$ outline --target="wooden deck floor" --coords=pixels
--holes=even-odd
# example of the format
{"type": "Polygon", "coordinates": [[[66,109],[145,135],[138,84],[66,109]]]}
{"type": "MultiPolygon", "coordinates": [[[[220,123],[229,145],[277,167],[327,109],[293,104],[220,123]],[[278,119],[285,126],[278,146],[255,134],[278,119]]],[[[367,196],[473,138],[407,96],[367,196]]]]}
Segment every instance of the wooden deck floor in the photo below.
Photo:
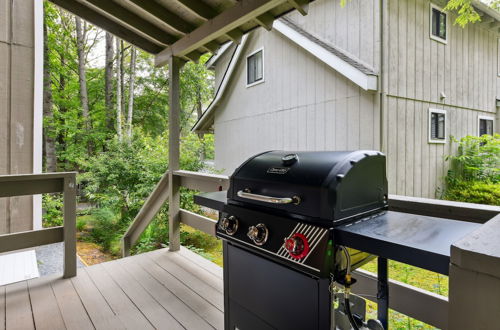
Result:
{"type": "Polygon", "coordinates": [[[0,287],[0,329],[154,329],[223,329],[223,297],[222,268],[184,248],[177,252],[169,252],[165,249],[79,269],[78,276],[71,279],[51,276],[20,282],[0,287]]]}

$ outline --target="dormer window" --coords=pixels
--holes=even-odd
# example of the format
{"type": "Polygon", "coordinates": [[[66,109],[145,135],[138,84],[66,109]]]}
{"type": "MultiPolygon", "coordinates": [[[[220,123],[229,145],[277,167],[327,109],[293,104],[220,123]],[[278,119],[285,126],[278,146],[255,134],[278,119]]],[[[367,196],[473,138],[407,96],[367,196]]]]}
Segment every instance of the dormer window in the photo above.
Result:
{"type": "Polygon", "coordinates": [[[430,12],[430,25],[431,23],[430,30],[430,37],[435,40],[443,43],[447,43],[447,14],[440,8],[432,4],[431,3],[430,12]]]}

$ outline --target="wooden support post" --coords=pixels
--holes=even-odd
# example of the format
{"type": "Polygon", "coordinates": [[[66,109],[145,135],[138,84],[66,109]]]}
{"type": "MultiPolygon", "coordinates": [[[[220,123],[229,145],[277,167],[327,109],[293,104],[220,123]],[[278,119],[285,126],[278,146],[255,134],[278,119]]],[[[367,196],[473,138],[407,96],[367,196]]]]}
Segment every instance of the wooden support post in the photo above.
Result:
{"type": "Polygon", "coordinates": [[[76,276],[77,272],[76,259],[76,178],[75,174],[65,176],[64,181],[64,186],[63,195],[64,211],[63,213],[64,219],[64,278],[68,278],[76,276]]]}
{"type": "Polygon", "coordinates": [[[168,62],[169,78],[169,167],[169,251],[178,251],[180,248],[180,206],[179,179],[173,172],[179,169],[180,145],[180,69],[184,62],[177,57],[171,56],[168,62]]]}

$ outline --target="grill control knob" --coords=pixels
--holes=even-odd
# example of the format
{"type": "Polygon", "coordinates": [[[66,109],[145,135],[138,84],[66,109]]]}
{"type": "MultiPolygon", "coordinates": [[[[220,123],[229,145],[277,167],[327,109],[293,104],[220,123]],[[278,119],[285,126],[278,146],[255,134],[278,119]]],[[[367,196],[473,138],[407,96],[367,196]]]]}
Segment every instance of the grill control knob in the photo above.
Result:
{"type": "Polygon", "coordinates": [[[250,226],[247,234],[248,238],[252,240],[255,244],[260,246],[261,245],[265,244],[268,238],[268,230],[267,228],[264,224],[260,223],[255,226],[250,226]]]}
{"type": "Polygon", "coordinates": [[[304,235],[299,233],[294,233],[290,238],[285,238],[285,242],[284,244],[285,248],[293,259],[301,259],[305,257],[309,252],[309,244],[307,239],[304,235]]]}
{"type": "Polygon", "coordinates": [[[230,217],[225,217],[221,220],[220,224],[220,228],[226,232],[226,234],[230,235],[234,235],[236,232],[238,228],[239,223],[237,218],[233,216],[228,216],[230,217]]]}

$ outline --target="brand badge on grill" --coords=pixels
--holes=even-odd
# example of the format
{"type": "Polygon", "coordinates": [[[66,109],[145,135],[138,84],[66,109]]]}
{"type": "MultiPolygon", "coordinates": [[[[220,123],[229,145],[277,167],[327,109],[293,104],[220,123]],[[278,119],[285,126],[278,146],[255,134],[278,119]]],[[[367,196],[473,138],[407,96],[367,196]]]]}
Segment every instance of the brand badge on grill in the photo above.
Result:
{"type": "Polygon", "coordinates": [[[281,167],[272,167],[267,170],[267,173],[272,174],[278,174],[282,175],[287,173],[290,169],[291,168],[281,167]]]}

